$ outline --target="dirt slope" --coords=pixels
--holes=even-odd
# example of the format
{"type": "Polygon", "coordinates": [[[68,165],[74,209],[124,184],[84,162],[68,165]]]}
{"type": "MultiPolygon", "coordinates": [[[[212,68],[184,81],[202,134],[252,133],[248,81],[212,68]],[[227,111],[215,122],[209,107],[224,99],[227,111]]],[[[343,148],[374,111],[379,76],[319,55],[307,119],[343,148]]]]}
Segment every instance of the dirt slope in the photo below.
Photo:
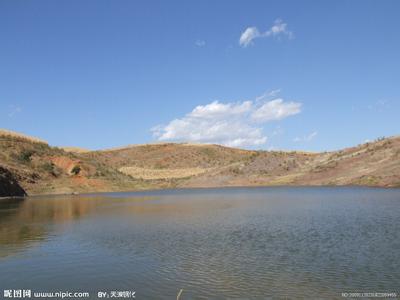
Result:
{"type": "Polygon", "coordinates": [[[82,157],[77,153],[67,152],[56,147],[50,147],[47,143],[19,136],[0,133],[0,167],[9,170],[17,181],[29,195],[40,194],[52,194],[82,192],[108,191],[131,190],[135,189],[148,188],[148,184],[139,180],[134,179],[105,164],[87,157],[82,157]]]}
{"type": "Polygon", "coordinates": [[[227,186],[270,185],[358,185],[392,187],[400,187],[400,138],[396,137],[365,144],[355,147],[333,152],[312,154],[293,152],[260,152],[246,163],[239,164],[218,170],[213,173],[205,174],[195,177],[182,184],[182,186],[190,186],[207,187],[223,185],[227,186]]]}
{"type": "Polygon", "coordinates": [[[177,144],[172,143],[141,145],[102,151],[84,151],[72,152],[50,146],[43,141],[18,134],[12,134],[8,131],[0,131],[0,166],[10,171],[15,179],[28,194],[37,194],[133,190],[155,188],[184,187],[254,186],[265,185],[360,185],[394,187],[400,187],[400,137],[392,137],[334,152],[317,153],[270,151],[252,151],[213,145],[177,144]]]}
{"type": "Polygon", "coordinates": [[[10,197],[8,196],[15,197],[22,197],[26,195],[26,193],[23,188],[19,185],[17,181],[14,177],[12,173],[8,170],[2,167],[0,167],[0,197],[10,197]]]}
{"type": "Polygon", "coordinates": [[[166,179],[169,173],[171,178],[181,178],[173,184],[179,187],[200,187],[274,185],[357,185],[380,186],[400,186],[400,137],[392,137],[334,152],[319,153],[270,151],[250,151],[213,145],[169,144],[147,145],[135,146],[107,151],[98,151],[87,154],[93,158],[135,177],[148,179],[166,179]]]}
{"type": "Polygon", "coordinates": [[[400,136],[394,138],[382,139],[372,143],[368,143],[357,147],[350,148],[335,152],[319,155],[307,171],[295,180],[296,183],[305,184],[356,185],[385,186],[400,186],[400,136]]]}

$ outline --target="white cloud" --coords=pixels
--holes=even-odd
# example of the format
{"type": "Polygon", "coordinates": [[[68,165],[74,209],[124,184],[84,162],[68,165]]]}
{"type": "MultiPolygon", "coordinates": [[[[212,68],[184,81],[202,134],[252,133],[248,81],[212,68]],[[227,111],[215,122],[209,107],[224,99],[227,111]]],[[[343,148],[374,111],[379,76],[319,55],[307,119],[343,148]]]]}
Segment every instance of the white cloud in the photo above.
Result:
{"type": "Polygon", "coordinates": [[[225,119],[219,120],[196,118],[187,116],[181,119],[176,119],[170,122],[167,126],[159,128],[158,134],[158,140],[163,141],[183,141],[205,143],[214,143],[238,147],[243,146],[260,145],[265,143],[267,139],[263,134],[261,128],[252,127],[241,120],[233,120],[225,119]]]}
{"type": "Polygon", "coordinates": [[[316,131],[314,131],[309,134],[305,136],[301,137],[297,137],[292,140],[295,142],[309,142],[314,139],[317,136],[318,132],[316,131]]]}
{"type": "Polygon", "coordinates": [[[244,47],[246,47],[251,44],[253,39],[260,37],[261,35],[259,31],[256,27],[248,27],[241,35],[239,40],[239,44],[244,47]]]}
{"type": "Polygon", "coordinates": [[[198,39],[198,40],[195,41],[195,45],[199,47],[204,47],[206,44],[207,43],[203,40],[198,39]]]}
{"type": "Polygon", "coordinates": [[[198,106],[188,115],[192,117],[205,118],[207,119],[212,118],[223,118],[230,117],[236,115],[240,115],[249,111],[252,105],[252,101],[247,101],[236,103],[229,103],[225,104],[215,101],[211,103],[203,106],[198,106]]]}
{"type": "Polygon", "coordinates": [[[256,102],[258,102],[267,99],[271,99],[276,98],[281,91],[281,89],[277,89],[269,91],[268,91],[263,94],[260,96],[256,97],[256,102]]]}
{"type": "Polygon", "coordinates": [[[22,108],[19,106],[14,105],[10,105],[9,107],[9,111],[8,115],[10,118],[14,117],[14,116],[22,111],[22,108]]]}
{"type": "Polygon", "coordinates": [[[261,145],[267,143],[267,137],[263,132],[262,124],[267,122],[279,120],[295,114],[299,113],[301,109],[301,104],[294,102],[286,102],[281,99],[277,99],[269,101],[264,99],[263,101],[259,100],[253,101],[249,100],[237,102],[222,103],[218,101],[214,101],[208,104],[198,106],[181,118],[173,120],[166,125],[161,125],[157,126],[152,129],[153,134],[159,141],[178,141],[221,144],[236,147],[249,147],[261,145]]]}
{"type": "Polygon", "coordinates": [[[276,37],[285,36],[290,39],[294,36],[292,31],[288,30],[287,22],[285,24],[282,20],[278,19],[276,19],[272,27],[268,30],[264,32],[260,32],[257,27],[248,27],[241,35],[239,41],[239,45],[243,47],[246,47],[252,44],[254,39],[258,38],[267,37],[276,37]]]}
{"type": "Polygon", "coordinates": [[[268,36],[274,36],[283,35],[288,37],[289,39],[293,38],[293,33],[287,29],[287,23],[284,23],[282,20],[278,19],[276,21],[275,19],[274,25],[263,35],[268,36]]]}
{"type": "Polygon", "coordinates": [[[386,100],[380,99],[382,100],[379,100],[374,103],[368,105],[367,108],[368,110],[372,110],[380,112],[388,108],[389,106],[389,102],[386,100]]]}
{"type": "Polygon", "coordinates": [[[301,111],[301,103],[293,102],[285,102],[280,98],[265,103],[260,107],[254,111],[251,117],[255,120],[260,122],[264,122],[276,120],[280,120],[289,116],[297,114],[301,111]]]}

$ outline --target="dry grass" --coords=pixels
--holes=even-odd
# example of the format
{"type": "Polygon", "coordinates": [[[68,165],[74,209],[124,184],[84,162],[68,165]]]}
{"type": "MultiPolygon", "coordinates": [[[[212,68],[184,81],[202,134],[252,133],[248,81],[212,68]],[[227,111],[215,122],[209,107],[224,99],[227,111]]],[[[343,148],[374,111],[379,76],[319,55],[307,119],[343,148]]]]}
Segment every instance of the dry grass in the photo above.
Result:
{"type": "Polygon", "coordinates": [[[339,185],[352,184],[382,186],[400,186],[400,137],[394,137],[342,150],[323,153],[311,153],[296,151],[253,151],[230,148],[217,145],[160,143],[134,146],[111,151],[90,151],[74,148],[59,148],[50,146],[42,140],[6,130],[0,129],[0,164],[12,173],[28,194],[58,193],[135,190],[152,188],[231,186],[276,185],[339,185]],[[82,169],[78,174],[71,174],[71,169],[77,165],[82,169]]]}
{"type": "Polygon", "coordinates": [[[62,149],[67,152],[76,153],[86,153],[91,151],[91,150],[83,148],[77,147],[59,147],[62,149]]]}
{"type": "Polygon", "coordinates": [[[33,137],[20,133],[4,129],[0,129],[0,136],[5,136],[19,138],[27,140],[31,142],[39,143],[43,143],[47,144],[47,141],[34,137],[33,137]]]}
{"type": "Polygon", "coordinates": [[[127,175],[129,175],[135,178],[143,179],[147,180],[168,179],[175,179],[184,178],[197,175],[204,173],[208,171],[208,169],[200,168],[192,168],[170,169],[153,169],[134,167],[123,167],[118,170],[127,175]]]}

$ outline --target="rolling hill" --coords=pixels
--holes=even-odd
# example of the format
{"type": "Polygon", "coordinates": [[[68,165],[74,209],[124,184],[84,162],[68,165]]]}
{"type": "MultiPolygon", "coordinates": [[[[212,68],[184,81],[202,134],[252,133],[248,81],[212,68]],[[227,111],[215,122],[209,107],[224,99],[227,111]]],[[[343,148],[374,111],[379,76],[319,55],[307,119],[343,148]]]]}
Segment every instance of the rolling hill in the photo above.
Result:
{"type": "MultiPolygon", "coordinates": [[[[386,138],[338,151],[319,153],[272,151],[253,151],[206,144],[166,143],[131,146],[101,151],[90,151],[72,147],[60,148],[50,146],[43,140],[5,130],[0,130],[0,175],[3,192],[1,196],[7,195],[6,186],[18,184],[28,195],[139,190],[146,189],[169,188],[239,186],[306,185],[359,185],[389,187],[400,187],[400,137],[386,138]]],[[[10,196],[14,195],[8,187],[10,196]]]]}

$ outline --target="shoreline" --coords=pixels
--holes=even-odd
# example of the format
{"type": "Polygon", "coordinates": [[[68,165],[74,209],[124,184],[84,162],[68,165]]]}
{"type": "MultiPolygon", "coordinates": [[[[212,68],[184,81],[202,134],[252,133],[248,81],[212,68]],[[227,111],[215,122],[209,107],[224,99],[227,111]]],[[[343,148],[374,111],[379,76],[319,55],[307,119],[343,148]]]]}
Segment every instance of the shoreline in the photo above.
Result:
{"type": "Polygon", "coordinates": [[[269,188],[330,188],[334,189],[339,188],[366,188],[371,189],[394,190],[399,190],[400,186],[379,186],[357,185],[247,185],[227,185],[223,186],[214,186],[182,187],[160,188],[141,189],[131,190],[107,191],[91,191],[80,193],[75,192],[73,193],[36,194],[21,196],[0,197],[0,200],[5,199],[21,199],[39,197],[49,197],[53,196],[57,197],[62,196],[87,196],[94,195],[122,193],[136,193],[147,192],[145,193],[168,191],[178,191],[201,190],[206,190],[229,189],[241,189],[248,188],[246,189],[269,188]]]}

